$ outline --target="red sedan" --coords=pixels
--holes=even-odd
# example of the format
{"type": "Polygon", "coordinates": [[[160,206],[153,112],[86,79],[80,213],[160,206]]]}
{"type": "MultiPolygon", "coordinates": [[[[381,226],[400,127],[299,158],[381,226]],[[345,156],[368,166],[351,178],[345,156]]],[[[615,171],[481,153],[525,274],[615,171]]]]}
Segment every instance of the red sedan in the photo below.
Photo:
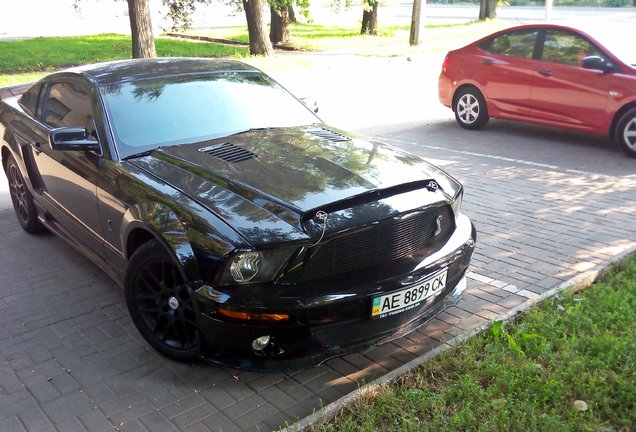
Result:
{"type": "Polygon", "coordinates": [[[630,157],[636,157],[636,65],[624,61],[586,33],[569,27],[545,24],[520,26],[500,31],[447,54],[442,67],[438,85],[439,98],[443,105],[453,108],[458,124],[467,129],[479,129],[487,123],[490,117],[528,122],[587,132],[612,137],[630,157]]]}

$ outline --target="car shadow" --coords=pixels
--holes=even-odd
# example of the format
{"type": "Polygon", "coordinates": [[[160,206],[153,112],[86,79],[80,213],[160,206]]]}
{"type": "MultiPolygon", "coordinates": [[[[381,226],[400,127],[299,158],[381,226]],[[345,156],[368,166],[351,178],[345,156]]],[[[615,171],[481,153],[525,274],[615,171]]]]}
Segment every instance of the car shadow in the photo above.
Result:
{"type": "Polygon", "coordinates": [[[495,119],[491,119],[482,131],[498,134],[514,135],[521,138],[550,141],[556,144],[563,144],[609,151],[613,153],[619,152],[622,156],[619,146],[607,137],[600,136],[587,133],[560,129],[555,127],[546,126],[522,123],[511,121],[495,119]]]}

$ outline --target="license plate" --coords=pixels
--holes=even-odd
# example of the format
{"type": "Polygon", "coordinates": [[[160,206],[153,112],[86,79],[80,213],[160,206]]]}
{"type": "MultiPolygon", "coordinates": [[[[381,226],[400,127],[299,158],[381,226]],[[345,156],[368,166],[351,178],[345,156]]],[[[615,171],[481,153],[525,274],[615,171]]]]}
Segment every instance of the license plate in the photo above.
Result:
{"type": "Polygon", "coordinates": [[[446,285],[447,268],[422,281],[401,290],[377,297],[373,298],[371,317],[382,318],[395,315],[415,308],[419,306],[427,300],[435,297],[443,291],[446,285]]]}

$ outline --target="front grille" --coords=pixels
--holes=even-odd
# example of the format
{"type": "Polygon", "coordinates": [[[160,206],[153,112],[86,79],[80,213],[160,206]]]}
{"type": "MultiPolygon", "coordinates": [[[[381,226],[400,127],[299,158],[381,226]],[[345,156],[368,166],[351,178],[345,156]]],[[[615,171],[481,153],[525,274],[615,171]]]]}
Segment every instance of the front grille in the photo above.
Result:
{"type": "Polygon", "coordinates": [[[313,280],[345,273],[373,268],[381,264],[407,257],[414,254],[420,254],[427,249],[431,249],[439,242],[443,241],[451,234],[455,227],[453,215],[450,205],[430,209],[374,224],[356,232],[333,239],[318,246],[311,252],[303,267],[300,281],[313,280]],[[440,233],[434,234],[438,228],[437,220],[440,215],[440,233]]]}

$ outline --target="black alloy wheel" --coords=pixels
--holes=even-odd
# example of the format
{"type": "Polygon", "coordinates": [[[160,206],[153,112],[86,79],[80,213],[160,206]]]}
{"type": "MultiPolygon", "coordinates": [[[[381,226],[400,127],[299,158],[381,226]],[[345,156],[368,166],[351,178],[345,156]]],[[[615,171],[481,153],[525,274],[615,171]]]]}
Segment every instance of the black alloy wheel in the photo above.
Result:
{"type": "Polygon", "coordinates": [[[615,137],[618,143],[626,154],[631,157],[636,157],[636,108],[632,108],[622,115],[618,122],[615,137]]]}
{"type": "Polygon", "coordinates": [[[486,103],[484,97],[478,89],[472,86],[468,86],[461,89],[455,97],[453,109],[455,113],[455,117],[460,126],[466,129],[473,130],[479,129],[485,126],[489,119],[486,103]]]}
{"type": "Polygon", "coordinates": [[[178,267],[159,242],[152,240],[141,246],[131,257],[125,279],[125,296],[130,315],[138,330],[150,345],[164,355],[175,360],[185,362],[197,360],[199,356],[199,332],[191,289],[185,281],[178,267]]]}
{"type": "Polygon", "coordinates": [[[33,199],[17,164],[13,156],[8,156],[6,171],[9,187],[10,195],[17,219],[24,230],[30,233],[35,234],[42,232],[44,228],[37,216],[37,213],[33,199]]]}

